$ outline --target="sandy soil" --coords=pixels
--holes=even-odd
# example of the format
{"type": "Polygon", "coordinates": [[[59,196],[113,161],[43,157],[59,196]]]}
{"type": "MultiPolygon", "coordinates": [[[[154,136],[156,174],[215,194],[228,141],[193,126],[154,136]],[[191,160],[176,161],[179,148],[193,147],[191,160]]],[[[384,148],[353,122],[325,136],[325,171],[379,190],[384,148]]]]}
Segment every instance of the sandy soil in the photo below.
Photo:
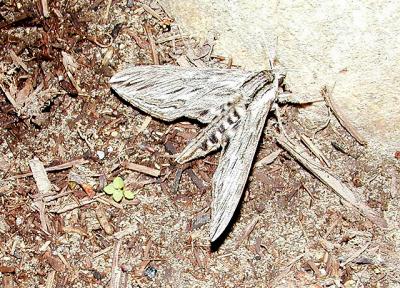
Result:
{"type": "MultiPolygon", "coordinates": [[[[179,152],[202,126],[193,122],[164,123],[152,118],[127,104],[109,90],[108,79],[127,64],[186,64],[229,67],[229,60],[214,54],[196,60],[193,54],[202,56],[211,44],[183,37],[171,16],[154,1],[78,1],[50,1],[48,17],[41,1],[5,1],[0,4],[1,51],[0,56],[0,280],[4,288],[15,287],[398,287],[400,280],[398,269],[400,241],[399,228],[399,158],[383,159],[367,153],[339,124],[333,115],[328,126],[316,134],[314,141],[331,163],[331,170],[388,222],[388,228],[382,230],[348,205],[301,166],[287,152],[282,151],[272,164],[253,169],[244,198],[228,234],[218,245],[211,246],[208,237],[212,176],[218,162],[218,153],[182,166],[176,164],[171,156],[175,149],[179,152]],[[137,193],[136,199],[116,203],[101,191],[103,186],[117,176],[123,177],[128,187],[137,193]],[[38,180],[32,177],[29,161],[35,158],[54,170],[46,172],[52,188],[44,194],[38,187],[38,180]],[[140,171],[127,170],[125,163],[139,164],[161,172],[159,177],[151,177],[140,171]]],[[[299,120],[298,113],[302,106],[282,106],[283,123],[291,137],[301,134],[310,136],[325,123],[299,120]]],[[[266,126],[255,161],[259,160],[280,148],[273,137],[275,118],[271,117],[266,126]]],[[[316,103],[317,107],[328,114],[324,103],[316,103]]]]}

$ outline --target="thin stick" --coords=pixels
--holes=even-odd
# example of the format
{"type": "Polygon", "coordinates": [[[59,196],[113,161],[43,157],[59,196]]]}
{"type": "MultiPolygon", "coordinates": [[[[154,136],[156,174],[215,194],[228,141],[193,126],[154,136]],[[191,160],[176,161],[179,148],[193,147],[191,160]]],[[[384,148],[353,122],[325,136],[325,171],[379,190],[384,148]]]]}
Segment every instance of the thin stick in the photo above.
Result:
{"type": "Polygon", "coordinates": [[[145,30],[148,37],[152,53],[153,59],[154,64],[156,65],[160,65],[159,59],[158,55],[155,41],[153,35],[149,26],[145,25],[145,30]]]}
{"type": "Polygon", "coordinates": [[[113,253],[112,264],[111,278],[110,282],[110,286],[111,288],[115,288],[119,287],[120,273],[117,272],[119,257],[119,251],[121,247],[122,241],[122,239],[118,239],[115,244],[113,253]]]}
{"type": "Polygon", "coordinates": [[[64,213],[69,211],[86,205],[94,202],[98,200],[96,199],[100,197],[103,195],[99,194],[90,199],[87,199],[83,200],[78,203],[74,203],[70,204],[67,205],[62,208],[56,209],[52,209],[48,212],[56,213],[59,214],[64,213]]]}
{"type": "Polygon", "coordinates": [[[329,187],[341,197],[349,203],[351,207],[355,207],[364,215],[376,225],[382,228],[387,228],[387,223],[385,219],[378,215],[378,213],[373,210],[369,207],[360,199],[341,181],[328,169],[322,167],[309,156],[300,146],[296,146],[289,141],[282,133],[276,136],[277,142],[286,150],[300,163],[310,172],[324,184],[329,187]]]}
{"type": "Polygon", "coordinates": [[[359,144],[363,145],[367,145],[366,141],[363,137],[348,120],[340,110],[338,106],[334,103],[333,103],[331,95],[332,95],[332,91],[334,87],[332,89],[329,93],[326,86],[324,87],[321,93],[325,100],[328,106],[336,117],[345,130],[347,130],[350,134],[359,144]]]}
{"type": "Polygon", "coordinates": [[[301,140],[307,147],[321,162],[321,163],[325,163],[330,169],[331,166],[329,160],[324,156],[322,152],[307,136],[303,135],[301,135],[300,138],[301,140]]]}
{"type": "Polygon", "coordinates": [[[155,18],[159,21],[163,20],[162,19],[162,17],[153,9],[149,6],[143,3],[138,2],[137,5],[141,6],[144,10],[155,18]]]}
{"type": "MultiPolygon", "coordinates": [[[[74,160],[58,165],[48,167],[44,169],[47,172],[53,172],[67,169],[77,165],[82,165],[88,163],[89,161],[82,158],[74,160]]],[[[22,178],[29,177],[33,175],[32,172],[28,172],[30,173],[26,173],[12,176],[4,180],[10,180],[22,178]]]]}
{"type": "Polygon", "coordinates": [[[176,40],[182,39],[182,37],[188,37],[187,35],[175,34],[177,35],[173,35],[166,37],[158,39],[154,42],[157,44],[160,44],[171,41],[176,40]]]}
{"type": "Polygon", "coordinates": [[[152,168],[138,164],[125,162],[121,165],[124,167],[131,170],[149,175],[155,177],[159,177],[160,175],[160,170],[152,168]]]}
{"type": "Polygon", "coordinates": [[[43,16],[46,18],[48,18],[50,14],[49,13],[48,5],[47,0],[41,0],[41,5],[43,16]]]}

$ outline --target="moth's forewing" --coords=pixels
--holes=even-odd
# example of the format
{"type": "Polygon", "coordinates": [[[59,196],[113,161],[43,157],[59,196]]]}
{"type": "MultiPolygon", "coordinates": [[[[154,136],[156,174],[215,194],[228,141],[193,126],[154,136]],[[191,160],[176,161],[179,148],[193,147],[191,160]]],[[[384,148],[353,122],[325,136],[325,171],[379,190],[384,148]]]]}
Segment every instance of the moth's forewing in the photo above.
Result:
{"type": "Polygon", "coordinates": [[[229,144],[220,159],[219,164],[213,178],[213,193],[212,214],[210,228],[210,237],[211,241],[215,241],[223,233],[230,221],[235,211],[240,200],[251,169],[253,160],[266,119],[272,105],[276,98],[278,86],[278,82],[274,80],[274,83],[265,83],[265,85],[256,95],[253,101],[249,104],[246,115],[239,123],[235,134],[231,139],[229,144]]]}
{"type": "Polygon", "coordinates": [[[222,106],[228,102],[233,100],[235,96],[248,80],[255,76],[258,72],[251,72],[235,69],[219,69],[171,66],[131,66],[114,75],[110,80],[111,87],[115,92],[135,107],[149,114],[154,117],[167,121],[171,121],[182,117],[186,117],[194,119],[204,123],[210,123],[220,112],[222,106]]]}

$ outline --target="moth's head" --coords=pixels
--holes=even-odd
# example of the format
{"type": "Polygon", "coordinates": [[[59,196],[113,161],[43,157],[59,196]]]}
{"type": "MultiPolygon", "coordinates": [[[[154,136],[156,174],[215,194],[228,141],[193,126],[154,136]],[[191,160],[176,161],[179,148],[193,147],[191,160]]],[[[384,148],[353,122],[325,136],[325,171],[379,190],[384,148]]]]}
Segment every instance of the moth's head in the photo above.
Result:
{"type": "Polygon", "coordinates": [[[279,86],[282,85],[286,76],[286,70],[281,68],[274,68],[270,70],[264,70],[263,72],[265,75],[268,80],[272,82],[278,81],[277,82],[276,84],[279,86]]]}
{"type": "Polygon", "coordinates": [[[281,68],[275,68],[271,70],[271,71],[275,78],[277,78],[277,79],[280,86],[283,82],[286,76],[287,71],[285,69],[281,68]]]}

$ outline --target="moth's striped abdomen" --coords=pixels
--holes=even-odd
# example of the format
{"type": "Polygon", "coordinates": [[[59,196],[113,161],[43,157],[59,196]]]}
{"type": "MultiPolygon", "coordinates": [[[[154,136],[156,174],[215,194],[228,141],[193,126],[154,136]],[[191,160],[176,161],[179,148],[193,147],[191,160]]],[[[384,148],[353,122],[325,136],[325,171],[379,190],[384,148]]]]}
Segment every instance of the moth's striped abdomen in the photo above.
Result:
{"type": "Polygon", "coordinates": [[[176,160],[180,163],[184,163],[199,157],[205,156],[212,151],[217,150],[220,146],[225,147],[234,133],[235,126],[246,113],[247,103],[243,97],[238,95],[233,101],[222,105],[221,111],[204,130],[199,133],[196,138],[192,140],[178,156],[176,160]]]}

